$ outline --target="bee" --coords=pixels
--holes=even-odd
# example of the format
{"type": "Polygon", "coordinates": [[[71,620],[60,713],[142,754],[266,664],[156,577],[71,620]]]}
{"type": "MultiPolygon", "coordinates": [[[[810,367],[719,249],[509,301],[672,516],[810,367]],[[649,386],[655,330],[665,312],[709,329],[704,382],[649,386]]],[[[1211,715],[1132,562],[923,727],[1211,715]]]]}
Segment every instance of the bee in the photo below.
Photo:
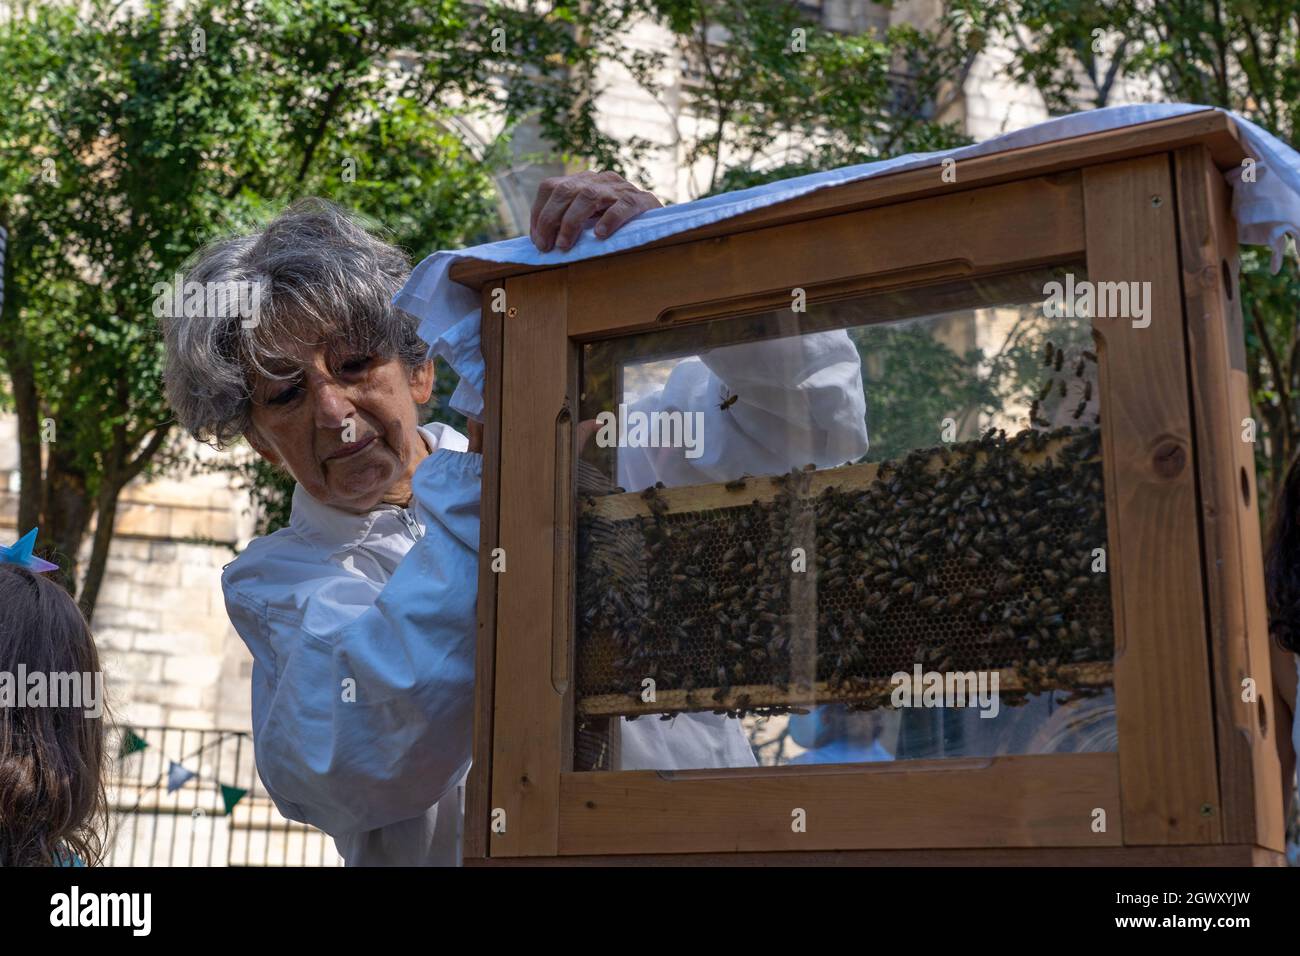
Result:
{"type": "Polygon", "coordinates": [[[1066,397],[1067,393],[1067,388],[1065,380],[1061,379],[1058,383],[1059,387],[1058,389],[1060,397],[1062,398],[1066,397]]]}
{"type": "Polygon", "coordinates": [[[738,478],[726,483],[723,487],[727,490],[735,491],[744,489],[746,483],[743,478],[738,478]]]}
{"type": "Polygon", "coordinates": [[[1064,353],[1064,349],[1058,349],[1055,355],[1053,366],[1054,371],[1059,373],[1062,369],[1064,353]]]}
{"type": "Polygon", "coordinates": [[[1046,344],[1046,349],[1044,361],[1044,366],[1049,366],[1052,364],[1054,355],[1054,345],[1049,339],[1046,344]]]}

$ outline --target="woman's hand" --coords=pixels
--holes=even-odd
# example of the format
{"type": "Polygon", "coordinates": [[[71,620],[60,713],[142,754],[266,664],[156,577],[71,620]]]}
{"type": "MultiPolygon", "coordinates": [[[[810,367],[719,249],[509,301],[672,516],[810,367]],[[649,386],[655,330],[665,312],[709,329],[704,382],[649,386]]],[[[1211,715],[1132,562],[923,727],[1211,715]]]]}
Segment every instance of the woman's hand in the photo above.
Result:
{"type": "Polygon", "coordinates": [[[477,422],[471,419],[467,419],[467,427],[468,451],[472,453],[482,453],[483,433],[484,427],[482,423],[477,422]]]}
{"type": "Polygon", "coordinates": [[[612,171],[586,172],[546,179],[541,183],[531,212],[530,237],[539,251],[546,252],[557,246],[561,251],[567,251],[575,244],[583,229],[594,224],[596,238],[606,238],[627,222],[644,212],[662,205],[651,193],[640,189],[612,171]]]}

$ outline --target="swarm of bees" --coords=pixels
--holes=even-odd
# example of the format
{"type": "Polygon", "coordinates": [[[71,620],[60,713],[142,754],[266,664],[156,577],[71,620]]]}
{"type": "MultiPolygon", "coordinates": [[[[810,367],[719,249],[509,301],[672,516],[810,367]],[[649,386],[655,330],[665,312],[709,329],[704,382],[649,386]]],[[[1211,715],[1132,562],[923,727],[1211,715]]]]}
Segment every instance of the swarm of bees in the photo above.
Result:
{"type": "MultiPolygon", "coordinates": [[[[812,466],[782,475],[727,484],[736,493],[770,482],[769,494],[737,506],[690,512],[671,510],[657,485],[642,492],[648,514],[615,520],[585,509],[578,525],[578,697],[626,695],[626,715],[646,711],[642,682],[652,679],[659,699],[672,690],[672,707],[657,706],[664,720],[678,711],[709,710],[730,715],[804,712],[808,703],[842,702],[861,710],[889,704],[888,676],[920,663],[928,670],[1014,669],[1020,690],[1002,692],[1003,704],[1015,704],[1029,694],[1057,688],[1084,697],[1095,690],[1072,683],[1062,666],[1111,660],[1113,641],[1108,579],[1093,571],[1096,549],[1106,547],[1099,428],[1075,424],[1052,430],[988,431],[976,440],[921,449],[880,466],[866,488],[830,486],[811,494],[812,466]],[[815,621],[808,621],[799,595],[814,587],[815,621]]],[[[1048,360],[1054,370],[1063,364],[1057,349],[1048,360]]]]}

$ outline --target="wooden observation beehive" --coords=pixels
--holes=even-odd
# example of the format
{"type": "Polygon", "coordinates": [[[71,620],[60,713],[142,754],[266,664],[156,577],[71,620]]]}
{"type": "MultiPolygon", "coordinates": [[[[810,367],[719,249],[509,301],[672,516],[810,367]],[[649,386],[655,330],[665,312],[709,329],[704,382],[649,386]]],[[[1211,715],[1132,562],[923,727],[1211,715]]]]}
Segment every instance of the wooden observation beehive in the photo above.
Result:
{"type": "Polygon", "coordinates": [[[464,840],[467,863],[681,860],[831,862],[1279,863],[1283,844],[1280,772],[1266,699],[1243,700],[1243,680],[1271,686],[1252,449],[1240,436],[1248,404],[1234,221],[1222,172],[1247,158],[1230,119],[1212,111],[961,161],[956,183],[927,168],[836,186],[621,254],[546,269],[462,260],[451,277],[481,290],[488,379],[476,735],[464,840]],[[869,446],[865,454],[809,468],[797,431],[755,432],[750,396],[782,388],[745,365],[807,344],[809,335],[857,348],[869,446]],[[693,381],[712,423],[733,414],[762,449],[692,471],[657,454],[642,457],[670,479],[657,488],[585,424],[693,381]],[[702,715],[755,741],[759,766],[653,764],[643,742],[702,715]],[[1001,707],[992,721],[967,709],[896,707],[896,674],[997,674],[1001,707]],[[1044,308],[1048,288],[1099,289],[1095,302],[1062,317],[1044,308]],[[1135,295],[1126,311],[1102,303],[1118,282],[1135,295]],[[722,355],[749,385],[732,388],[722,355]]]}

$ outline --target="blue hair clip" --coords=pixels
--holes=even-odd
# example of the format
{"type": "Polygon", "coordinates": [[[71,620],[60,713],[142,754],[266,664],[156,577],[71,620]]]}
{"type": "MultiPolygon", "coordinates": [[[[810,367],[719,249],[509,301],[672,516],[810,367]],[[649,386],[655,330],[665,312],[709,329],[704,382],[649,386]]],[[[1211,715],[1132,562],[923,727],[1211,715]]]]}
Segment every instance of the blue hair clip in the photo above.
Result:
{"type": "Polygon", "coordinates": [[[10,547],[0,546],[0,564],[11,564],[28,569],[34,573],[43,573],[58,570],[58,566],[33,554],[38,529],[34,528],[10,547]]]}

